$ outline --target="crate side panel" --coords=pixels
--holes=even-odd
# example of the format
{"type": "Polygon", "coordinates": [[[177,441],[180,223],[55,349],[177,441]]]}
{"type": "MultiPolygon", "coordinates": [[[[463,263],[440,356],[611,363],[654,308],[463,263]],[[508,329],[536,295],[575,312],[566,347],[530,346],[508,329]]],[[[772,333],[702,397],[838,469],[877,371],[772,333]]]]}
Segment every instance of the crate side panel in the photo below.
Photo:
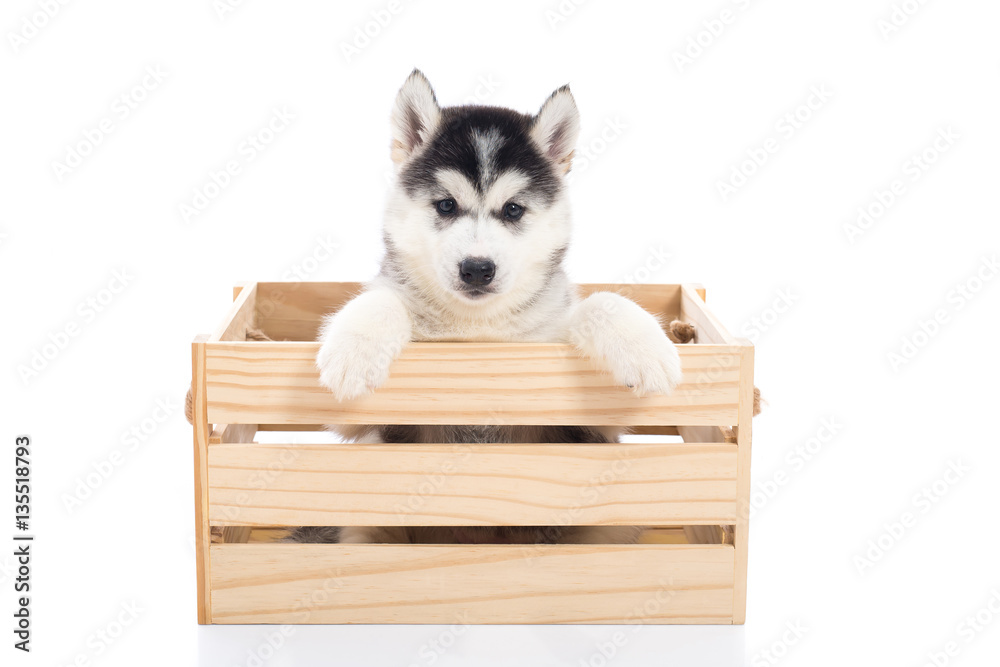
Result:
{"type": "Polygon", "coordinates": [[[318,282],[265,282],[258,285],[257,312],[258,327],[273,340],[314,341],[323,317],[338,310],[349,300],[363,291],[362,283],[318,282]]]}
{"type": "Polygon", "coordinates": [[[748,340],[741,340],[744,344],[741,365],[739,420],[736,430],[738,451],[738,480],[737,485],[739,500],[738,518],[734,528],[735,562],[734,623],[741,624],[745,622],[748,578],[748,536],[750,512],[752,427],[754,396],[754,349],[748,340]]]}
{"type": "Polygon", "coordinates": [[[648,312],[658,316],[664,323],[679,318],[681,311],[682,286],[678,284],[614,284],[586,283],[577,285],[579,297],[584,298],[596,292],[612,292],[623,296],[635,302],[648,312]]]}
{"type": "Polygon", "coordinates": [[[221,544],[212,546],[213,621],[217,623],[626,623],[732,623],[733,549],[728,545],[556,545],[534,546],[502,545],[375,545],[221,544]]]}
{"type": "Polygon", "coordinates": [[[209,340],[209,342],[222,341],[245,341],[247,331],[256,327],[256,312],[257,284],[249,283],[242,287],[235,297],[229,311],[223,321],[209,340]]]}
{"type": "Polygon", "coordinates": [[[423,444],[260,445],[256,444],[213,445],[209,450],[210,518],[213,525],[293,526],[306,525],[448,526],[453,525],[662,525],[733,523],[736,517],[736,445],[720,444],[478,444],[443,445],[423,444]]]}
{"type": "MultiPolygon", "coordinates": [[[[259,329],[275,340],[314,341],[323,317],[337,311],[349,300],[363,291],[362,283],[319,282],[265,282],[258,285],[256,310],[259,329]]],[[[584,297],[596,291],[608,291],[618,293],[635,301],[649,312],[659,315],[666,321],[679,317],[681,309],[681,286],[674,284],[633,285],[613,284],[583,284],[578,286],[580,296],[584,297]]]]}
{"type": "Polygon", "coordinates": [[[197,581],[197,616],[199,624],[211,623],[210,575],[208,569],[210,565],[209,547],[210,541],[208,450],[209,426],[207,419],[205,381],[205,345],[210,335],[198,335],[192,345],[192,374],[191,395],[193,434],[193,453],[194,475],[196,575],[197,581]]]}
{"type": "Polygon", "coordinates": [[[678,345],[685,378],[670,396],[648,396],[639,398],[566,345],[514,343],[412,343],[391,366],[387,384],[372,394],[340,404],[319,383],[315,360],[319,344],[299,342],[214,343],[207,344],[208,420],[219,423],[316,424],[482,424],[677,425],[732,425],[737,420],[739,375],[739,348],[716,345],[678,345]]]}

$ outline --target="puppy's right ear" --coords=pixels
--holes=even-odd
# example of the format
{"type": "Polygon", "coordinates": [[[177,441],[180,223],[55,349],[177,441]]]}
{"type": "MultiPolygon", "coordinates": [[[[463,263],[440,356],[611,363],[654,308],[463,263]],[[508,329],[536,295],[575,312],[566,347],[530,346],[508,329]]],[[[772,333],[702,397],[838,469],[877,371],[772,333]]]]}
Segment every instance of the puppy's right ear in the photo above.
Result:
{"type": "Polygon", "coordinates": [[[555,91],[543,105],[538,114],[534,119],[531,131],[532,136],[542,149],[545,156],[554,162],[564,174],[569,171],[580,130],[579,112],[568,85],[555,91]]]}
{"type": "Polygon", "coordinates": [[[414,69],[398,93],[391,118],[392,139],[391,148],[391,158],[397,166],[401,165],[422,145],[430,139],[440,123],[441,111],[432,88],[426,77],[419,70],[414,69]]]}

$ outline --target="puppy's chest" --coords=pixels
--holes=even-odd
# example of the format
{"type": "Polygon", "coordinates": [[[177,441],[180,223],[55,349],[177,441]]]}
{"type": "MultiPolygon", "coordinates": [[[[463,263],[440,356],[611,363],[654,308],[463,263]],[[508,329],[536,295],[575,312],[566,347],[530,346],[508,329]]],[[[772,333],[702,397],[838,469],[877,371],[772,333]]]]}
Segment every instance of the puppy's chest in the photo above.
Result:
{"type": "Polygon", "coordinates": [[[529,316],[508,319],[500,318],[491,321],[469,322],[454,321],[431,314],[413,314],[412,338],[417,341],[547,342],[559,342],[565,338],[565,317],[558,314],[553,314],[547,317],[529,316]]]}

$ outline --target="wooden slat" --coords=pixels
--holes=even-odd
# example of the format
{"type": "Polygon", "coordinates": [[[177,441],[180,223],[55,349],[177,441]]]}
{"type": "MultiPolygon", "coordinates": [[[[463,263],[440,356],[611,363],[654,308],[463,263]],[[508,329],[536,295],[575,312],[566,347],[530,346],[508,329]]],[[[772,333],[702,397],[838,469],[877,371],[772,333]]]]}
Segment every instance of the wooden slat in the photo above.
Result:
{"type": "Polygon", "coordinates": [[[213,525],[287,526],[312,525],[437,526],[464,525],[667,525],[733,523],[736,517],[736,445],[716,444],[477,444],[444,445],[350,444],[294,445],[221,444],[209,447],[210,519],[213,525]]]}
{"type": "Polygon", "coordinates": [[[595,292],[614,292],[634,301],[648,312],[658,316],[665,323],[677,318],[681,310],[681,285],[673,284],[619,284],[585,283],[577,286],[580,297],[584,298],[595,292]]]}
{"type": "Polygon", "coordinates": [[[656,435],[677,436],[679,433],[676,426],[633,426],[628,429],[628,435],[656,435]]]}
{"type": "MultiPolygon", "coordinates": [[[[216,424],[208,440],[210,452],[212,446],[227,443],[251,442],[257,431],[257,426],[252,424],[220,425],[216,424]]],[[[249,541],[252,529],[248,526],[225,526],[220,529],[221,533],[221,543],[245,543],[249,541]]],[[[209,464],[209,480],[211,480],[211,472],[209,464]]]]}
{"type": "Polygon", "coordinates": [[[235,543],[245,543],[249,541],[252,532],[252,528],[248,526],[226,526],[222,528],[223,542],[232,544],[235,543]]]}
{"type": "MultiPolygon", "coordinates": [[[[259,424],[256,430],[268,432],[276,431],[281,432],[315,432],[325,430],[326,426],[322,424],[259,424]]],[[[645,435],[678,436],[680,433],[677,426],[633,426],[628,428],[628,435],[645,435]]],[[[695,442],[723,442],[723,438],[718,440],[713,436],[705,438],[694,438],[688,441],[695,442]]],[[[721,433],[720,427],[705,427],[715,431],[706,431],[706,433],[721,433]]]]}
{"type": "Polygon", "coordinates": [[[396,545],[212,544],[213,620],[217,623],[417,623],[445,624],[500,623],[732,623],[733,549],[730,545],[396,545]]]}
{"type": "Polygon", "coordinates": [[[669,396],[636,397],[628,388],[617,386],[611,376],[598,371],[568,345],[517,343],[412,343],[392,365],[386,385],[373,394],[340,404],[319,383],[315,360],[319,344],[302,342],[215,342],[207,344],[208,396],[209,419],[214,423],[324,424],[506,424],[653,425],[732,425],[737,419],[739,367],[739,347],[712,345],[678,345],[684,371],[684,382],[669,396]]]}
{"type": "Polygon", "coordinates": [[[698,290],[700,286],[692,285],[683,285],[681,291],[681,302],[680,319],[695,325],[696,329],[696,342],[718,344],[734,345],[738,342],[706,307],[703,293],[699,294],[698,290]]]}
{"type": "MultiPolygon", "coordinates": [[[[262,282],[257,285],[256,319],[258,328],[274,340],[314,341],[323,317],[340,309],[345,303],[363,290],[362,283],[314,282],[262,282]]],[[[578,286],[580,295],[584,297],[596,291],[609,291],[621,294],[635,301],[648,311],[662,316],[664,323],[679,316],[681,308],[681,285],[660,285],[584,284],[578,286]]]]}
{"type": "Polygon", "coordinates": [[[713,426],[686,425],[677,427],[678,434],[682,437],[685,442],[728,442],[725,431],[723,427],[713,426]]]}
{"type": "Polygon", "coordinates": [[[286,432],[299,431],[304,432],[323,431],[326,425],[318,424],[260,424],[256,427],[258,431],[277,431],[286,432]]]}
{"type": "Polygon", "coordinates": [[[256,312],[255,308],[257,289],[257,285],[252,283],[245,286],[236,296],[222,323],[209,340],[210,342],[221,341],[246,341],[246,330],[256,327],[256,312]]]}
{"type": "Polygon", "coordinates": [[[692,525],[683,527],[684,536],[687,542],[691,544],[720,544],[724,543],[724,532],[722,526],[718,525],[692,525]]]}
{"type": "Polygon", "coordinates": [[[362,283],[316,282],[264,282],[258,284],[257,315],[258,327],[273,340],[295,340],[314,341],[323,316],[341,308],[349,300],[362,292],[362,283]]]}
{"type": "Polygon", "coordinates": [[[208,512],[209,503],[208,450],[209,424],[207,420],[205,361],[205,345],[209,335],[198,335],[192,344],[192,381],[191,385],[194,458],[195,526],[196,567],[197,573],[197,616],[199,624],[212,623],[210,593],[208,588],[210,580],[209,569],[210,565],[209,550],[211,539],[208,512]]]}
{"type": "Polygon", "coordinates": [[[751,440],[754,397],[754,348],[748,339],[737,339],[741,345],[739,418],[736,430],[738,453],[738,496],[740,504],[734,528],[735,566],[733,612],[734,623],[741,624],[745,623],[747,590],[749,507],[751,480],[751,440]]]}

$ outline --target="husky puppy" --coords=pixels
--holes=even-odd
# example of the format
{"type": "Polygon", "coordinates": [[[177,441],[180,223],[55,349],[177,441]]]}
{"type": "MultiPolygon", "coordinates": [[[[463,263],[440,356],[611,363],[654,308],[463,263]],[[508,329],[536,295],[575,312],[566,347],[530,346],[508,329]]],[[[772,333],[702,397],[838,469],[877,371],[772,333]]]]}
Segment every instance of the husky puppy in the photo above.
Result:
{"type": "MultiPolygon", "coordinates": [[[[619,382],[640,394],[668,394],[682,379],[678,353],[656,319],[632,301],[614,293],[596,293],[580,301],[561,264],[570,242],[571,226],[564,176],[569,171],[580,126],[578,111],[568,86],[554,91],[534,117],[503,108],[482,106],[440,107],[428,79],[415,69],[399,91],[391,117],[391,156],[397,175],[384,217],[385,256],[379,274],[361,294],[325,320],[320,333],[321,348],[316,361],[322,383],[342,402],[375,390],[387,380],[390,362],[412,341],[507,341],[571,343],[619,382]]],[[[636,527],[564,527],[358,528],[302,528],[292,538],[301,541],[380,542],[494,542],[634,543],[641,529],[636,527]]],[[[616,442],[622,429],[566,426],[376,426],[340,428],[344,435],[357,441],[398,443],[543,442],[616,442]]]]}

